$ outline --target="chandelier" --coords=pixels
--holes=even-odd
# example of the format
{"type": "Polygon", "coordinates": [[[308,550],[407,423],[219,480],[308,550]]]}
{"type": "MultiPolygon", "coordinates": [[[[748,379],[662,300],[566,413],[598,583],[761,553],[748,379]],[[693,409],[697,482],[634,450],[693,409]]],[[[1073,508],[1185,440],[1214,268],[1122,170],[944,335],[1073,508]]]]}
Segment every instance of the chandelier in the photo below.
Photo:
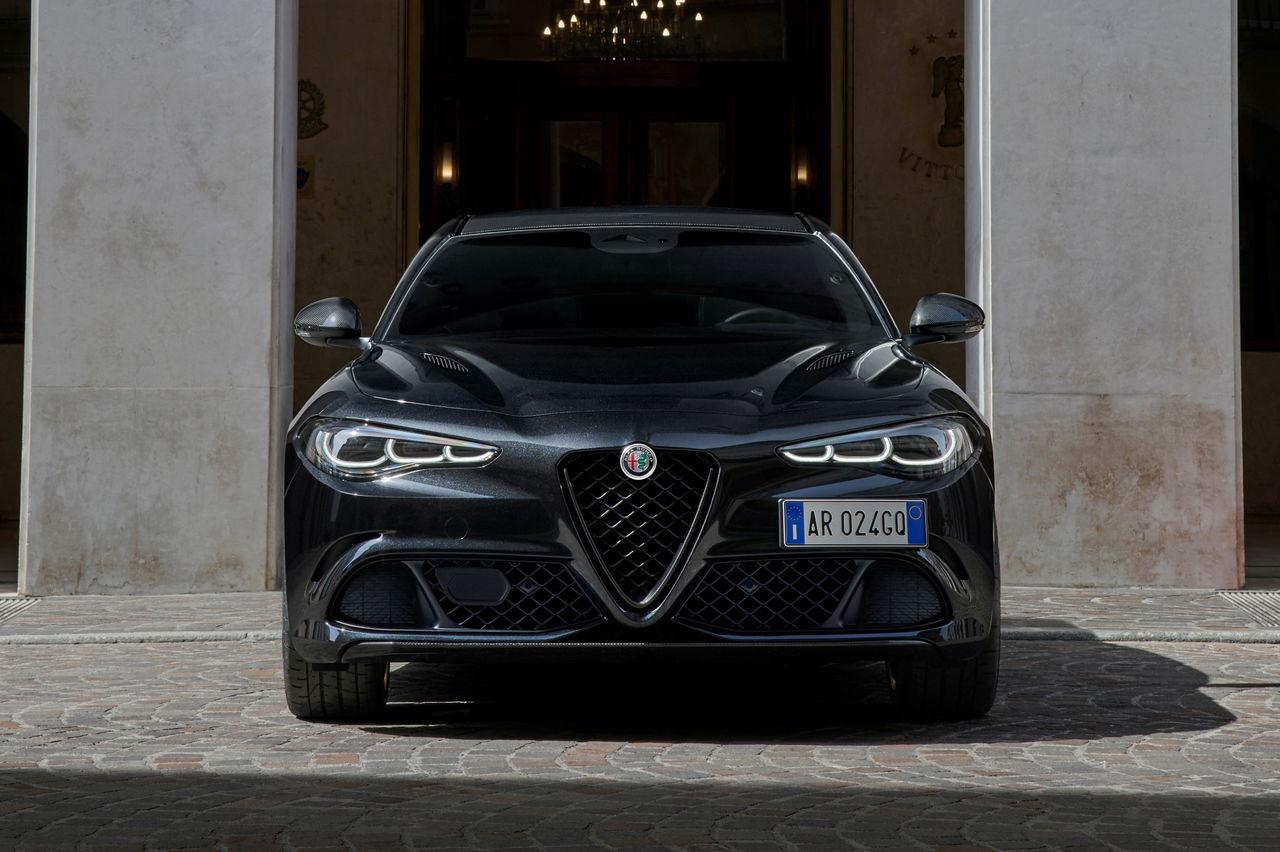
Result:
{"type": "Polygon", "coordinates": [[[545,55],[555,60],[623,60],[677,58],[696,58],[706,55],[703,14],[686,9],[686,0],[575,0],[560,11],[542,33],[545,55]]]}

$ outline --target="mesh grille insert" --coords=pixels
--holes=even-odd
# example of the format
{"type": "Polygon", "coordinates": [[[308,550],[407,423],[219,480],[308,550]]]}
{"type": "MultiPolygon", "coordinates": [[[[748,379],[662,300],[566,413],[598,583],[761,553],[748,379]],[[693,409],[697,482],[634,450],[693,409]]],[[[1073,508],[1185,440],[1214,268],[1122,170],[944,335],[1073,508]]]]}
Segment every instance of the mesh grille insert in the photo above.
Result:
{"type": "Polygon", "coordinates": [[[804,558],[776,558],[749,560],[719,560],[707,563],[674,617],[684,623],[731,633],[800,632],[903,628],[934,622],[944,614],[946,608],[933,582],[914,563],[900,558],[834,557],[804,558]]]}
{"type": "Polygon", "coordinates": [[[430,559],[422,562],[423,575],[444,616],[458,628],[497,631],[541,632],[581,626],[601,620],[597,607],[587,595],[575,573],[566,564],[553,562],[466,559],[430,559]],[[492,604],[466,604],[452,600],[437,572],[441,568],[456,570],[476,569],[501,572],[511,588],[500,602],[492,604]]]}
{"type": "Polygon", "coordinates": [[[579,452],[566,458],[563,467],[569,502],[576,511],[599,570],[613,583],[627,606],[643,606],[654,598],[681,559],[713,489],[716,466],[714,458],[703,452],[657,449],[658,464],[653,474],[645,480],[631,480],[621,470],[618,451],[579,452]]]}
{"type": "Polygon", "coordinates": [[[835,621],[846,592],[857,573],[858,560],[851,558],[796,558],[713,562],[706,565],[677,616],[680,621],[732,632],[810,631],[840,626],[835,621]]]}

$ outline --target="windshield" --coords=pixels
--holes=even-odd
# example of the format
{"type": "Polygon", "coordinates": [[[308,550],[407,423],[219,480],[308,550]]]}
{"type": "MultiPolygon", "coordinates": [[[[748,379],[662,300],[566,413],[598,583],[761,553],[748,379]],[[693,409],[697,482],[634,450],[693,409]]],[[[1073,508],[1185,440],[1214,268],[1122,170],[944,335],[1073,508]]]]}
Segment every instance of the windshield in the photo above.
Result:
{"type": "Polygon", "coordinates": [[[407,338],[488,334],[688,334],[735,333],[883,339],[889,335],[848,270],[826,246],[808,237],[762,233],[634,228],[583,231],[556,231],[458,239],[440,252],[426,268],[390,325],[391,337],[407,338]]]}

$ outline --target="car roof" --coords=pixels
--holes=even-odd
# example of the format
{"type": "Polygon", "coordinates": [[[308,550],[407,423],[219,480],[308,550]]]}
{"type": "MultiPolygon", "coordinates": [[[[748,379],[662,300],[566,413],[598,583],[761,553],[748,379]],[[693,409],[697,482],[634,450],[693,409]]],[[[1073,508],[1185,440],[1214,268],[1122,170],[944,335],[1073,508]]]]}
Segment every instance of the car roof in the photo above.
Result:
{"type": "Polygon", "coordinates": [[[805,219],[797,214],[723,208],[695,207],[655,207],[613,207],[567,208],[519,211],[474,215],[461,221],[455,233],[466,235],[518,231],[591,227],[661,226],[765,230],[804,234],[812,232],[805,219]]]}

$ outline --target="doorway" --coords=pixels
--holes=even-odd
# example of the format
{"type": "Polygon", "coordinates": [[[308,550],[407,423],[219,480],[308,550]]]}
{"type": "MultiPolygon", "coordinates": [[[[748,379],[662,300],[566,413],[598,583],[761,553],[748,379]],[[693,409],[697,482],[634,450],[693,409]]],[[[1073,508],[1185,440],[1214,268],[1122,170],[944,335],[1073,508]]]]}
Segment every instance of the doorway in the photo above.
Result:
{"type": "MultiPolygon", "coordinates": [[[[644,204],[749,207],[779,210],[803,209],[825,219],[829,213],[828,154],[830,124],[827,4],[786,4],[773,0],[750,2],[691,1],[681,12],[701,16],[698,47],[683,54],[667,49],[630,57],[584,56],[598,46],[556,52],[545,32],[574,30],[571,4],[473,2],[433,3],[427,10],[422,68],[421,162],[421,238],[458,213],[550,207],[644,204]]],[[[610,12],[615,29],[628,27],[621,12],[610,12]]]]}
{"type": "Polygon", "coordinates": [[[30,3],[12,3],[4,10],[15,17],[0,17],[0,403],[10,415],[0,422],[0,594],[17,593],[22,424],[26,281],[28,119],[30,76],[30,3]]]}
{"type": "Polygon", "coordinates": [[[612,205],[723,205],[731,192],[729,173],[729,109],[722,92],[683,88],[670,93],[654,93],[641,78],[632,89],[576,91],[571,84],[546,92],[529,104],[520,134],[527,140],[520,181],[523,206],[535,208],[612,205]]]}
{"type": "Polygon", "coordinates": [[[1240,0],[1238,54],[1240,247],[1241,375],[1244,484],[1246,587],[1280,589],[1280,455],[1274,451],[1280,440],[1280,397],[1276,393],[1276,375],[1280,374],[1280,169],[1273,154],[1280,149],[1280,102],[1274,94],[1280,90],[1280,3],[1240,0]]]}

